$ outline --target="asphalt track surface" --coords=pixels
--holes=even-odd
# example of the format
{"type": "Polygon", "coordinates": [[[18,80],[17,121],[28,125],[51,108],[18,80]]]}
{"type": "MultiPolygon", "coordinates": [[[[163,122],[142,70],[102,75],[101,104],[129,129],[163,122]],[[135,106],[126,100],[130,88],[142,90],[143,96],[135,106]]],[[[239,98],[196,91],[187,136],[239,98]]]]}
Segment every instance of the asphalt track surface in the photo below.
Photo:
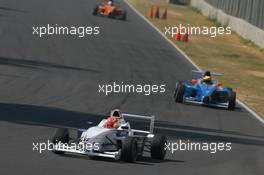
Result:
{"type": "Polygon", "coordinates": [[[207,174],[222,175],[259,175],[264,174],[264,126],[245,110],[239,106],[233,111],[189,105],[175,104],[172,97],[175,82],[179,80],[185,80],[190,78],[190,72],[194,67],[176,50],[151,27],[126,5],[122,3],[129,13],[127,22],[92,16],[90,11],[97,2],[93,0],[11,0],[7,1],[1,0],[0,5],[0,146],[0,174],[6,175],[23,174],[139,174],[174,174],[203,175],[207,174]],[[146,156],[137,163],[133,164],[102,159],[92,160],[84,156],[67,155],[63,156],[54,155],[50,152],[39,153],[32,151],[32,142],[44,142],[52,136],[55,127],[87,127],[87,121],[97,122],[110,110],[115,107],[119,107],[124,111],[132,113],[156,115],[157,120],[155,132],[160,132],[169,136],[170,141],[185,140],[211,142],[232,142],[232,150],[228,152],[219,152],[215,154],[199,151],[179,151],[174,154],[168,154],[165,161],[152,160],[146,156]],[[100,36],[83,38],[59,36],[54,36],[43,39],[32,35],[32,26],[47,24],[54,24],[84,26],[95,25],[100,26],[101,32],[100,36]],[[166,83],[166,94],[146,96],[140,94],[113,94],[106,96],[98,93],[98,84],[108,83],[112,81],[134,83],[159,84],[166,83]]]}

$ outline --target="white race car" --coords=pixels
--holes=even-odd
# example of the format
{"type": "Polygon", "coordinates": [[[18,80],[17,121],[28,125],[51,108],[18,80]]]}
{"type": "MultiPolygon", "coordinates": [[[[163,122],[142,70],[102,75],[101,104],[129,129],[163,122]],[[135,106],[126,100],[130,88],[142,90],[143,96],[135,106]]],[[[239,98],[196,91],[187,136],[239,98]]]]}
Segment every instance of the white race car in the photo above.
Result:
{"type": "Polygon", "coordinates": [[[153,159],[158,159],[163,160],[166,154],[165,145],[167,141],[165,136],[157,135],[153,134],[155,116],[147,116],[131,114],[121,113],[118,109],[114,109],[116,110],[111,111],[110,117],[101,121],[97,126],[91,127],[87,130],[79,129],[77,139],[72,139],[75,140],[71,142],[72,138],[70,138],[69,129],[57,129],[52,139],[53,147],[53,152],[58,154],[62,154],[67,152],[70,153],[84,154],[90,157],[95,157],[93,156],[112,158],[116,160],[122,160],[128,162],[135,162],[138,157],[142,156],[144,151],[148,151],[153,159]],[[132,129],[129,122],[125,121],[126,118],[130,118],[134,120],[140,119],[149,121],[149,129],[148,131],[132,129]]]}

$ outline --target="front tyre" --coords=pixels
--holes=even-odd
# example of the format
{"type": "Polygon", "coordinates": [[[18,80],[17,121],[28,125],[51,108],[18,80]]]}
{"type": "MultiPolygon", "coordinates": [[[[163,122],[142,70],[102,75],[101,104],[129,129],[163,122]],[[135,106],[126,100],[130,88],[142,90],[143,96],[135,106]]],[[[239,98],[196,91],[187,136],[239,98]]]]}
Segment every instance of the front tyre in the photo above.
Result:
{"type": "Polygon", "coordinates": [[[121,159],[126,162],[129,162],[134,163],[137,159],[138,155],[137,148],[137,140],[135,138],[131,137],[127,137],[127,138],[123,140],[121,151],[121,159]]]}
{"type": "Polygon", "coordinates": [[[165,146],[167,142],[166,137],[164,136],[159,135],[155,135],[151,144],[151,157],[154,159],[164,160],[165,154],[166,156],[166,151],[165,146]]]}
{"type": "MultiPolygon", "coordinates": [[[[57,129],[56,129],[55,133],[52,138],[52,142],[54,145],[59,143],[60,142],[64,144],[69,142],[69,133],[68,129],[63,128],[59,128],[57,129]]],[[[65,152],[61,151],[57,151],[53,150],[54,153],[57,154],[62,154],[65,152]]]]}
{"type": "Polygon", "coordinates": [[[182,103],[183,101],[183,97],[185,89],[185,86],[180,82],[179,81],[176,85],[175,93],[174,94],[174,98],[176,103],[182,103]]]}
{"type": "Polygon", "coordinates": [[[235,110],[236,102],[236,92],[232,91],[230,91],[228,99],[228,109],[231,110],[235,110]]]}
{"type": "Polygon", "coordinates": [[[97,6],[93,9],[93,13],[92,13],[95,17],[98,13],[98,6],[97,6]]]}

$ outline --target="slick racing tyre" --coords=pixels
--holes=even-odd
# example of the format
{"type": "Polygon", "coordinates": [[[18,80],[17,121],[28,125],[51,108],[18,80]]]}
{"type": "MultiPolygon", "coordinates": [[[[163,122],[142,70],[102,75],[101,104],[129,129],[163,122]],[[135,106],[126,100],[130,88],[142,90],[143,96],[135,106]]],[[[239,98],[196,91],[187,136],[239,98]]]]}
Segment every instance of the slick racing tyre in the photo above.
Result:
{"type": "Polygon", "coordinates": [[[166,137],[164,136],[159,135],[155,135],[151,144],[151,157],[154,159],[164,160],[164,158],[166,154],[165,145],[167,142],[166,137]]]}
{"type": "Polygon", "coordinates": [[[231,110],[235,110],[236,102],[236,92],[232,91],[230,91],[228,99],[228,109],[231,110]]]}
{"type": "Polygon", "coordinates": [[[204,101],[202,102],[206,105],[210,104],[210,97],[209,96],[205,96],[202,101],[204,101]]]}
{"type": "Polygon", "coordinates": [[[176,103],[182,103],[183,101],[183,97],[185,89],[185,86],[180,82],[179,81],[176,85],[175,93],[174,94],[174,98],[176,103]]]}
{"type": "Polygon", "coordinates": [[[108,18],[116,18],[116,14],[114,10],[113,12],[109,13],[108,18]]]}
{"type": "Polygon", "coordinates": [[[121,159],[126,162],[129,162],[134,163],[137,159],[138,155],[137,148],[137,140],[135,138],[131,137],[127,137],[126,140],[125,138],[122,144],[121,153],[121,159]]]}
{"type": "Polygon", "coordinates": [[[97,15],[98,11],[98,6],[97,6],[93,9],[93,13],[92,13],[95,17],[97,15]]]}
{"type": "Polygon", "coordinates": [[[124,11],[121,17],[122,18],[120,19],[125,21],[127,17],[127,15],[126,11],[124,11]]]}
{"type": "MultiPolygon", "coordinates": [[[[58,128],[55,132],[54,136],[52,138],[52,143],[55,144],[60,143],[58,142],[64,143],[64,144],[69,142],[69,133],[68,129],[62,128],[58,128]]],[[[65,152],[59,151],[53,151],[54,153],[58,154],[62,154],[65,152]]]]}
{"type": "Polygon", "coordinates": [[[233,91],[233,89],[229,87],[226,88],[230,91],[233,91]]]}

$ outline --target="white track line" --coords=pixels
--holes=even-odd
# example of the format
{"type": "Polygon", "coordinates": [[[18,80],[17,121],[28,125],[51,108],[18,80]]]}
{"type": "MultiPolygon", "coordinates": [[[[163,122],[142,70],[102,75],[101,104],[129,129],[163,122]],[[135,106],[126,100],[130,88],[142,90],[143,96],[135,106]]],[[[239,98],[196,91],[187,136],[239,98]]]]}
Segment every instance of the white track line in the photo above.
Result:
{"type": "MultiPolygon", "coordinates": [[[[177,50],[193,65],[196,69],[200,71],[202,70],[198,65],[193,62],[191,58],[184,53],[181,49],[170,40],[155,26],[146,18],[139,12],[126,0],[123,1],[137,14],[152,27],[164,38],[177,50]]],[[[262,118],[255,112],[251,109],[245,104],[239,100],[237,98],[237,103],[247,110],[250,114],[251,114],[259,121],[263,124],[264,124],[264,119],[262,118]]]]}

